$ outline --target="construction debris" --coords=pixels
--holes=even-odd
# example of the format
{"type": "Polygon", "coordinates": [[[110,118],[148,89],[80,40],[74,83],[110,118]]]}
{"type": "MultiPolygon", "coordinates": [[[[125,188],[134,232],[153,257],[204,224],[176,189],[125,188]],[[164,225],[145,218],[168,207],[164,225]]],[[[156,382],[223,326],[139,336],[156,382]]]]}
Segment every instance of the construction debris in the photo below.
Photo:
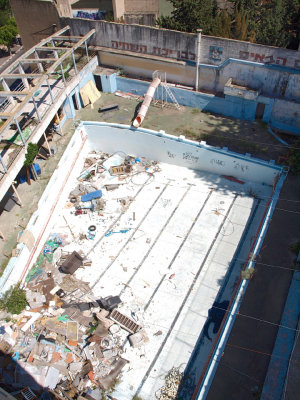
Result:
{"type": "Polygon", "coordinates": [[[158,400],[174,400],[177,398],[178,390],[180,383],[182,379],[182,374],[179,370],[179,368],[177,368],[173,367],[168,373],[166,377],[165,378],[165,382],[164,386],[160,389],[160,393],[155,395],[158,400]]]}
{"type": "MultiPolygon", "coordinates": [[[[123,369],[130,362],[125,358],[124,342],[129,343],[132,349],[138,349],[148,343],[149,339],[142,323],[137,319],[134,310],[129,310],[120,297],[114,293],[108,296],[97,298],[88,283],[76,277],[78,269],[91,267],[92,263],[87,253],[79,250],[79,245],[94,239],[96,242],[101,227],[107,227],[104,237],[113,241],[114,233],[129,234],[136,214],[116,231],[109,230],[111,214],[117,210],[124,212],[134,202],[134,198],[123,194],[122,188],[125,183],[140,184],[131,180],[142,174],[141,179],[152,179],[154,173],[159,170],[157,163],[118,152],[111,155],[100,152],[94,152],[89,154],[84,163],[84,170],[79,174],[77,187],[71,191],[64,210],[63,221],[64,228],[62,232],[50,234],[35,264],[29,272],[25,280],[26,298],[29,306],[12,322],[0,321],[0,350],[5,357],[5,373],[0,374],[0,382],[11,388],[11,392],[22,391],[23,398],[30,400],[39,396],[47,390],[47,398],[65,399],[102,398],[106,391],[112,387],[123,369]],[[74,224],[74,215],[80,224],[74,224]]],[[[24,230],[23,234],[28,236],[28,248],[32,246],[30,234],[24,230]]]]}

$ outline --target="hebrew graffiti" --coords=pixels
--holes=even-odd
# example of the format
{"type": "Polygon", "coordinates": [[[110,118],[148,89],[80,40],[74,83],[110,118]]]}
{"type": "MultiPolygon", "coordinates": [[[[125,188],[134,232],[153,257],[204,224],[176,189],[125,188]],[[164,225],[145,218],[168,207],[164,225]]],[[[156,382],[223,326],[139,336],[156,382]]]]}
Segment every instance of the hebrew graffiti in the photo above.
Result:
{"type": "MultiPolygon", "coordinates": [[[[273,55],[268,55],[242,51],[240,51],[239,56],[240,59],[253,61],[268,64],[275,64],[283,66],[285,66],[287,62],[287,58],[281,57],[276,57],[275,59],[273,55]]],[[[296,60],[295,63],[295,67],[298,68],[300,67],[300,60],[296,60]]]]}
{"type": "Polygon", "coordinates": [[[162,48],[154,46],[152,47],[140,44],[122,42],[111,40],[111,47],[115,49],[124,50],[128,50],[134,52],[140,53],[151,54],[164,57],[168,57],[172,58],[181,59],[195,60],[195,53],[190,52],[186,51],[175,50],[166,48],[162,48]]]}

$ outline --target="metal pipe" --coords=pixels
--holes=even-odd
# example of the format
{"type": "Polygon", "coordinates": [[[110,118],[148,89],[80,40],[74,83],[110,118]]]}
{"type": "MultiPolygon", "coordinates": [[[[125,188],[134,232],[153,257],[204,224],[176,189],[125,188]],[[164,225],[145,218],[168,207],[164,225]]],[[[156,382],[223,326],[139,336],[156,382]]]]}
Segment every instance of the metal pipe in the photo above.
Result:
{"type": "Polygon", "coordinates": [[[12,187],[15,194],[18,199],[19,203],[20,203],[20,207],[23,208],[24,206],[18,193],[14,185],[14,183],[12,183],[12,187]]]}
{"type": "Polygon", "coordinates": [[[197,29],[197,51],[196,68],[196,79],[195,90],[198,91],[199,89],[199,71],[200,57],[201,43],[201,39],[202,29],[197,29]]]}
{"type": "Polygon", "coordinates": [[[2,157],[0,153],[0,161],[4,170],[5,173],[8,173],[8,170],[5,163],[4,162],[2,157]]]}
{"type": "MultiPolygon", "coordinates": [[[[40,72],[44,72],[44,69],[41,63],[39,62],[37,62],[38,68],[40,72]]],[[[34,54],[35,58],[39,59],[37,58],[39,58],[38,54],[36,50],[34,50],[34,54]]]]}
{"type": "Polygon", "coordinates": [[[66,85],[66,83],[63,69],[62,64],[60,64],[61,72],[64,84],[65,87],[66,85]]]}
{"type": "Polygon", "coordinates": [[[87,41],[85,41],[85,46],[86,52],[87,60],[89,63],[89,55],[88,50],[87,41]]]}
{"type": "Polygon", "coordinates": [[[50,95],[52,103],[53,104],[54,103],[54,99],[53,95],[49,81],[48,76],[46,79],[50,95]]]}
{"type": "Polygon", "coordinates": [[[23,135],[22,131],[18,122],[16,118],[14,119],[17,127],[17,129],[19,133],[24,146],[25,146],[26,142],[23,135]]]}
{"type": "Polygon", "coordinates": [[[52,156],[51,150],[49,144],[49,143],[46,136],[45,131],[43,134],[49,153],[49,156],[52,156]]]}
{"type": "MultiPolygon", "coordinates": [[[[24,86],[24,87],[28,89],[29,87],[28,79],[24,78],[22,78],[22,82],[24,86]]],[[[18,67],[21,74],[25,74],[24,70],[21,63],[20,62],[18,67]]]]}
{"type": "MultiPolygon", "coordinates": [[[[7,83],[5,79],[2,79],[2,85],[5,91],[10,92],[10,88],[7,83]]],[[[9,96],[8,101],[13,105],[17,104],[16,103],[16,102],[12,96],[9,96]]]]}
{"type": "Polygon", "coordinates": [[[77,76],[77,72],[78,73],[76,64],[75,59],[74,51],[72,51],[72,55],[74,67],[75,73],[77,76]]]}
{"type": "Polygon", "coordinates": [[[147,113],[149,107],[153,98],[155,92],[157,88],[161,82],[161,78],[156,77],[151,83],[148,89],[143,102],[141,106],[138,114],[133,123],[133,125],[135,128],[139,127],[142,123],[147,113]]]}
{"type": "Polygon", "coordinates": [[[36,113],[38,118],[39,122],[41,122],[41,118],[39,113],[38,110],[34,97],[32,97],[32,99],[36,113]]]}
{"type": "Polygon", "coordinates": [[[56,113],[56,117],[58,121],[59,131],[60,129],[60,134],[62,137],[62,129],[60,121],[60,118],[57,112],[56,113]]]}

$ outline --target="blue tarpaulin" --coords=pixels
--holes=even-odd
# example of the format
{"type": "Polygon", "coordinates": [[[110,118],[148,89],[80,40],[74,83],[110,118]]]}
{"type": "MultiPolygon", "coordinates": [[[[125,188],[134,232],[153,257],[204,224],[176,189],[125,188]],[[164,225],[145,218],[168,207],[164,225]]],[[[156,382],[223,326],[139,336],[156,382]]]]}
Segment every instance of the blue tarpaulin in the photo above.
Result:
{"type": "Polygon", "coordinates": [[[98,191],[94,191],[82,196],[81,197],[81,201],[83,202],[92,201],[94,199],[101,198],[102,196],[102,191],[100,190],[96,190],[98,191]]]}
{"type": "MultiPolygon", "coordinates": [[[[41,174],[41,169],[39,165],[40,164],[35,163],[33,164],[36,174],[39,175],[41,174]]],[[[19,175],[18,178],[20,184],[25,183],[26,181],[26,175],[19,175]]],[[[31,170],[29,170],[30,174],[30,179],[33,179],[33,176],[31,170]]]]}

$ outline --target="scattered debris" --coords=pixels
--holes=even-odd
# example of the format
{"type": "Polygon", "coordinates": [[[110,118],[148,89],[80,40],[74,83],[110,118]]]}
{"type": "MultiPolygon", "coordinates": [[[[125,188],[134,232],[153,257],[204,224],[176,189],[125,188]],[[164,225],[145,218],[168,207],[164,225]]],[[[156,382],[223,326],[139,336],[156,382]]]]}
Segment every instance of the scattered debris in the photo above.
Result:
{"type": "MultiPolygon", "coordinates": [[[[111,216],[116,211],[122,213],[130,207],[135,199],[123,192],[124,184],[140,185],[131,178],[144,174],[143,179],[150,179],[159,169],[156,163],[119,152],[112,154],[100,152],[91,152],[86,158],[83,170],[77,179],[79,183],[70,193],[61,217],[63,221],[62,232],[50,234],[35,264],[29,272],[25,280],[25,289],[28,306],[17,316],[17,320],[13,322],[0,321],[0,351],[8,356],[5,362],[6,374],[0,376],[12,388],[12,392],[19,389],[25,399],[30,400],[37,398],[47,389],[47,398],[66,399],[101,398],[107,390],[113,387],[122,370],[129,362],[124,355],[124,344],[127,338],[133,352],[146,345],[149,339],[136,310],[128,310],[119,296],[112,294],[108,296],[96,298],[89,284],[76,276],[82,267],[92,267],[92,262],[83,244],[97,238],[105,225],[106,231],[100,235],[112,242],[116,233],[126,234],[133,229],[137,213],[131,212],[127,222],[112,231],[111,216]]],[[[33,245],[31,232],[23,230],[22,239],[30,249],[33,245]]],[[[128,267],[122,266],[122,271],[126,272],[128,267]]]]}
{"type": "Polygon", "coordinates": [[[236,178],[232,176],[225,175],[221,175],[221,177],[234,182],[241,184],[245,184],[245,182],[236,178]]]}
{"type": "Polygon", "coordinates": [[[117,104],[111,104],[113,105],[109,105],[105,107],[99,108],[98,111],[100,113],[114,110],[118,110],[119,109],[119,105],[117,104]]]}
{"type": "Polygon", "coordinates": [[[157,399],[160,400],[174,400],[177,398],[178,390],[182,377],[182,373],[180,372],[178,368],[173,367],[169,372],[165,378],[165,383],[163,387],[159,390],[160,394],[155,394],[157,399]]]}

